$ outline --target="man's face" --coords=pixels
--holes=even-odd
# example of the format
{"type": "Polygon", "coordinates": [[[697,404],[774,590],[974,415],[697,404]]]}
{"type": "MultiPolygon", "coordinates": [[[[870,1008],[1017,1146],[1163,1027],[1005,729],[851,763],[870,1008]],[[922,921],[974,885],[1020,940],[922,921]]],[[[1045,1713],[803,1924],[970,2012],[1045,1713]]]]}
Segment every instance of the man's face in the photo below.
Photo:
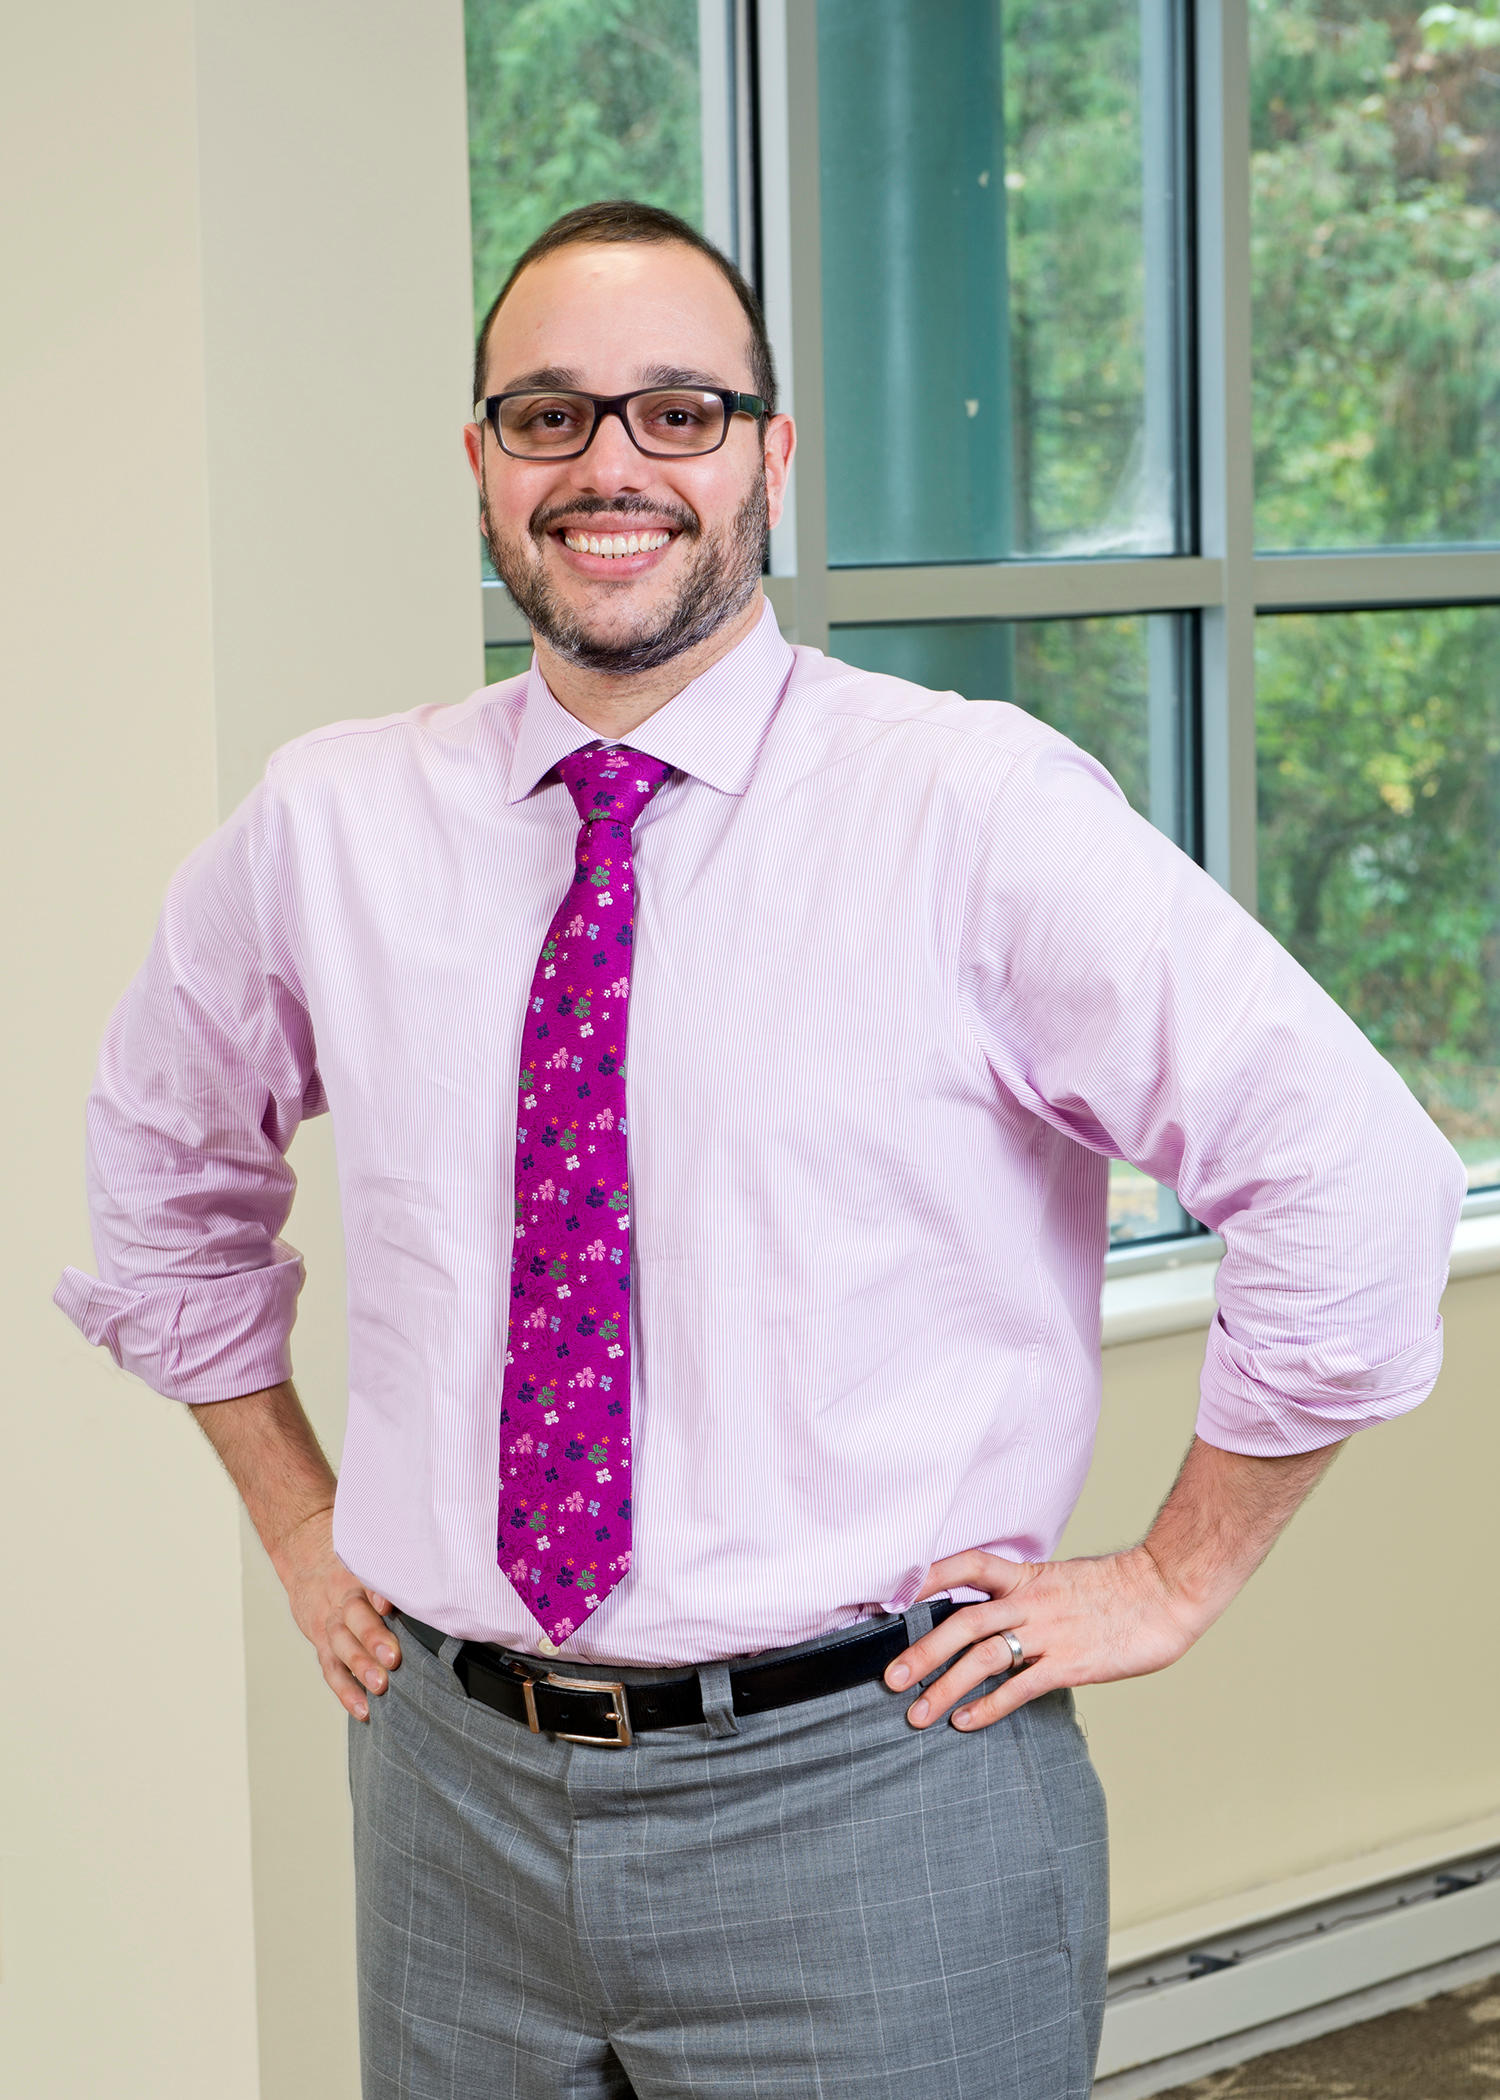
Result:
{"type": "MultiPolygon", "coordinates": [[[[776,416],[765,429],[739,414],[718,451],[696,457],[655,460],[636,449],[618,417],[604,417],[583,456],[558,462],[516,460],[502,451],[491,429],[469,425],[465,443],[481,491],[483,524],[495,569],[538,635],[563,657],[587,669],[621,674],[653,668],[701,642],[746,606],[760,581],[766,529],[780,519],[792,441],[790,420],[776,416]],[[585,540],[607,535],[660,541],[632,554],[590,553],[585,540]]],[[[485,393],[551,386],[607,396],[669,382],[753,391],[747,322],[732,289],[709,259],[681,243],[576,245],[557,251],[524,271],[495,319],[488,342],[485,393]]]]}

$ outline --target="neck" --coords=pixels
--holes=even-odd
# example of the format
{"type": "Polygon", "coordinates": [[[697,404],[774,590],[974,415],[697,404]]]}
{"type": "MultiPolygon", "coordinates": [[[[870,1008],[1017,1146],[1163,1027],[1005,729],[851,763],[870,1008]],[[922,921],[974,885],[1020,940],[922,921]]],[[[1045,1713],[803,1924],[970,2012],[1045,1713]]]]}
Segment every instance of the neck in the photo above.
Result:
{"type": "Polygon", "coordinates": [[[617,674],[587,670],[558,655],[540,636],[535,638],[538,662],[552,694],[566,711],[605,740],[616,740],[629,734],[737,645],[755,627],[765,602],[759,585],[743,611],[695,647],[645,673],[617,674]]]}

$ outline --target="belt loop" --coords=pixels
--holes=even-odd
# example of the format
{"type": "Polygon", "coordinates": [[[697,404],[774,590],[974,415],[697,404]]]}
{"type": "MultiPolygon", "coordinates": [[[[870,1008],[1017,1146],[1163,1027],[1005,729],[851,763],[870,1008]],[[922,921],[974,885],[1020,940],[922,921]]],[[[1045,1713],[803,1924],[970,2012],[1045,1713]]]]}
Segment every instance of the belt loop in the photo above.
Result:
{"type": "Polygon", "coordinates": [[[437,1652],[437,1659],[446,1667],[452,1671],[456,1657],[465,1643],[461,1638],[449,1635],[445,1637],[440,1648],[437,1652]]]}
{"type": "Polygon", "coordinates": [[[727,1737],[738,1733],[738,1725],[733,1709],[729,1666],[724,1660],[698,1665],[697,1673],[700,1683],[704,1719],[710,1737],[727,1737]]]}
{"type": "Polygon", "coordinates": [[[909,1607],[903,1615],[909,1644],[914,1644],[931,1630],[933,1622],[933,1605],[931,1600],[924,1600],[909,1607]]]}

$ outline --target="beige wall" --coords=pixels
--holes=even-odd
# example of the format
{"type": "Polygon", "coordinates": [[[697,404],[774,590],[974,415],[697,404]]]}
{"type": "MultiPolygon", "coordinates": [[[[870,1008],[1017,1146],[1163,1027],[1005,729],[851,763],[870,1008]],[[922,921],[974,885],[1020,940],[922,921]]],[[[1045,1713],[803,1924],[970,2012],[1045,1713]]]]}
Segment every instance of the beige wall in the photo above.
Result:
{"type": "MultiPolygon", "coordinates": [[[[1362,1856],[1500,1813],[1500,1683],[1494,1511],[1500,1456],[1496,1363],[1500,1323],[1500,1275],[1453,1282],[1445,1298],[1445,1367],[1433,1397],[1413,1414],[1354,1439],[1257,1576],[1222,1621],[1168,1674],[1086,1692],[1080,1703],[1111,1802],[1117,1931],[1344,1863],[1354,1879],[1362,1856]]],[[[1107,1350],[1105,1404],[1094,1469],[1065,1541],[1065,1551],[1100,1552],[1141,1535],[1190,1436],[1204,1336],[1188,1333],[1107,1350]]]]}
{"type": "MultiPolygon", "coordinates": [[[[480,677],[472,505],[454,434],[465,403],[468,289],[459,0],[56,1],[7,11],[0,54],[0,182],[27,210],[6,215],[4,389],[7,768],[4,1079],[15,1181],[3,1267],[9,1359],[0,1573],[7,1597],[0,1789],[0,2100],[351,2100],[356,2089],[343,1728],[225,1484],[180,1410],[133,1385],[75,1336],[47,1301],[62,1263],[89,1264],[79,1117],[104,1016],[142,954],[169,871],[253,780],[269,747],[317,721],[457,697],[480,677]]],[[[1254,1888],[1496,1810],[1490,1488],[1497,1469],[1493,1358],[1500,1279],[1479,1277],[1450,1291],[1449,1367],[1430,1407],[1355,1446],[1227,1622],[1170,1676],[1087,1696],[1092,1742],[1113,1796],[1119,1919],[1125,1925],[1254,1888]]],[[[1069,1542],[1093,1551],[1140,1533],[1190,1432],[1200,1335],[1111,1349],[1100,1457],[1069,1542]]],[[[342,1413],[342,1281],[327,1123],[299,1136],[295,1238],[310,1257],[296,1356],[309,1407],[335,1447],[342,1413]]]]}
{"type": "MultiPolygon", "coordinates": [[[[199,0],[197,27],[208,480],[215,634],[215,714],[221,814],[250,789],[275,745],[323,721],[459,699],[483,680],[473,495],[458,433],[467,416],[472,324],[461,0],[254,0],[199,0]]],[[[266,2100],[342,2100],[356,2091],[345,1724],[292,1626],[281,1591],[247,1524],[241,1528],[260,2058],[266,2100]]],[[[335,1454],[342,1439],[344,1391],[343,1274],[330,1127],[309,1125],[292,1148],[300,1186],[292,1237],[309,1265],[294,1350],[299,1386],[319,1432],[335,1454]]]]}
{"type": "MultiPolygon", "coordinates": [[[[7,731],[4,1091],[15,1180],[3,1267],[9,1360],[0,1569],[6,1596],[0,1750],[0,2096],[13,2100],[338,2100],[356,2093],[343,1728],[255,1547],[244,1555],[236,1502],[182,1410],[151,1396],[82,1343],[48,1302],[61,1265],[91,1266],[81,1178],[81,1109],[106,1012],[141,958],[170,871],[254,780],[269,748],[319,721],[459,698],[482,678],[472,497],[457,438],[467,399],[469,296],[461,0],[55,1],[5,10],[0,36],[0,179],[6,197],[0,425],[7,731]]],[[[342,1414],[342,1278],[329,1131],[314,1125],[298,1139],[296,1239],[310,1258],[296,1357],[309,1408],[336,1449],[342,1414]]]]}

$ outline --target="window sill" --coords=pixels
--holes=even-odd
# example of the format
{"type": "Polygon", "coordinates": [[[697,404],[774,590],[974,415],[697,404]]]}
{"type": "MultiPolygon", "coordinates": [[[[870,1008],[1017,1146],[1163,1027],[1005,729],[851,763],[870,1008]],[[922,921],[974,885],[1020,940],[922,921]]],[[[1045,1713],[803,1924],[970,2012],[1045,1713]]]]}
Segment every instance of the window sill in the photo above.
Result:
{"type": "MultiPolygon", "coordinates": [[[[1107,1347],[1207,1328],[1214,1315],[1217,1260],[1185,1259],[1176,1266],[1163,1266],[1141,1273],[1112,1274],[1106,1277],[1102,1299],[1102,1342],[1107,1347]]],[[[1500,1271],[1500,1210],[1490,1209],[1461,1219],[1454,1236],[1449,1281],[1500,1271]]]]}

